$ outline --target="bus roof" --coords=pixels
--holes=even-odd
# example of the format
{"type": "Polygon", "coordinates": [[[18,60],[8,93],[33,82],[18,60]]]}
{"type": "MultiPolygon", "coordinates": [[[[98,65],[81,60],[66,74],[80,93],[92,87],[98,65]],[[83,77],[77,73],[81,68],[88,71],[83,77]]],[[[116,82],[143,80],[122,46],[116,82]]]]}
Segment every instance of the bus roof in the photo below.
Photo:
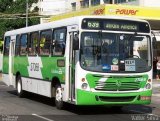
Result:
{"type": "Polygon", "coordinates": [[[84,18],[92,18],[107,19],[116,19],[123,20],[138,21],[145,22],[149,23],[145,20],[137,19],[130,17],[114,16],[95,16],[91,15],[89,16],[78,16],[64,19],[60,20],[47,23],[41,24],[36,25],[27,27],[14,30],[8,31],[5,33],[5,36],[10,36],[20,34],[31,32],[39,31],[42,30],[56,28],[66,26],[73,25],[77,25],[81,24],[79,23],[80,21],[78,20],[82,20],[84,18]]]}

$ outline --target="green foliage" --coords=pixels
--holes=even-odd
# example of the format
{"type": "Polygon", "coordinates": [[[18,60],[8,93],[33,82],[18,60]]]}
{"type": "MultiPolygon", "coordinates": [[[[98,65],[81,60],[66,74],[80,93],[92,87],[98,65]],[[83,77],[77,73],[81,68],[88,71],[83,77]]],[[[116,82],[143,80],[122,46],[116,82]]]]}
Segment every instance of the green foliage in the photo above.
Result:
{"type": "MultiPolygon", "coordinates": [[[[26,26],[26,18],[25,20],[26,12],[26,0],[16,0],[15,2],[12,0],[0,0],[0,37],[3,37],[3,34],[7,31],[15,29],[21,28],[26,26]],[[8,18],[13,18],[11,19],[6,19],[8,18]]],[[[29,26],[37,24],[39,24],[40,21],[39,18],[29,18],[28,23],[29,26]]],[[[37,0],[28,0],[29,5],[28,3],[29,8],[31,7],[33,3],[37,3],[39,1],[37,0]]],[[[32,13],[30,10],[29,12],[29,16],[35,16],[38,14],[33,13],[33,12],[37,12],[38,10],[37,6],[32,13]]]]}
{"type": "MultiPolygon", "coordinates": [[[[18,13],[25,13],[26,11],[26,0],[16,0],[15,2],[11,2],[13,3],[9,6],[11,7],[7,7],[5,12],[8,13],[15,13],[13,14],[18,13]]],[[[37,0],[28,0],[28,4],[29,8],[31,7],[33,3],[37,3],[39,1],[37,0]]]]}
{"type": "Polygon", "coordinates": [[[0,12],[4,12],[6,9],[6,8],[10,7],[10,6],[13,1],[14,0],[0,0],[0,12]]]}

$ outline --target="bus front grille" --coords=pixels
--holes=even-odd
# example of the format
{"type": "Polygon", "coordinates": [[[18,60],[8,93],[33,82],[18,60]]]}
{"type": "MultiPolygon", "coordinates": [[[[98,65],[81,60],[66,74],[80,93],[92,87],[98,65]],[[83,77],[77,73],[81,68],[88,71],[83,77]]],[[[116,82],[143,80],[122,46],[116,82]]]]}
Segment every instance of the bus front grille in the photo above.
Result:
{"type": "Polygon", "coordinates": [[[137,97],[135,96],[120,97],[111,97],[99,96],[99,98],[101,101],[110,102],[130,102],[132,101],[137,97]]]}
{"type": "Polygon", "coordinates": [[[104,91],[126,91],[139,90],[140,88],[140,82],[126,82],[120,81],[122,82],[115,82],[117,81],[113,82],[103,82],[97,81],[96,84],[95,90],[104,91]]]}

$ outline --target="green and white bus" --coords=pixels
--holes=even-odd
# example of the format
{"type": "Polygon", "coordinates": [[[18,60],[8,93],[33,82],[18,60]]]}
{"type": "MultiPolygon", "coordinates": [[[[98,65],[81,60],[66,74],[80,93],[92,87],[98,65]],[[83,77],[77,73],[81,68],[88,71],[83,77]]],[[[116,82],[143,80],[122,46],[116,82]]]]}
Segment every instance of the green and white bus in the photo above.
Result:
{"type": "Polygon", "coordinates": [[[8,85],[13,85],[17,90],[18,95],[21,97],[25,91],[34,93],[49,97],[55,97],[55,103],[57,108],[62,109],[64,102],[71,103],[77,105],[97,105],[120,106],[132,104],[150,104],[152,92],[152,45],[150,25],[147,21],[138,19],[109,16],[82,16],[80,17],[74,17],[66,19],[19,29],[6,32],[4,37],[5,39],[3,57],[3,66],[2,70],[3,74],[3,81],[8,85]]]}

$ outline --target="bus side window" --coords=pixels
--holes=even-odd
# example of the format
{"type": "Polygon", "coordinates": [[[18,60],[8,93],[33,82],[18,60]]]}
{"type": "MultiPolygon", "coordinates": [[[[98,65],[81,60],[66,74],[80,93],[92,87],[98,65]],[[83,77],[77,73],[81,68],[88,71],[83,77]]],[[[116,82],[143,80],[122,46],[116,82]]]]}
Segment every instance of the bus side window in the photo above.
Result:
{"type": "Polygon", "coordinates": [[[46,30],[48,31],[43,31],[41,32],[40,45],[40,55],[49,55],[50,53],[50,49],[52,37],[52,30],[46,30]]]}
{"type": "Polygon", "coordinates": [[[10,37],[5,37],[4,48],[4,55],[7,56],[9,55],[9,49],[10,37]]]}
{"type": "Polygon", "coordinates": [[[35,33],[31,33],[30,39],[28,43],[28,55],[34,55],[38,54],[39,48],[38,43],[39,37],[39,33],[37,32],[33,32],[35,33]]]}
{"type": "Polygon", "coordinates": [[[17,35],[16,38],[15,50],[15,54],[16,56],[19,55],[20,49],[20,35],[17,35]]]}
{"type": "Polygon", "coordinates": [[[65,52],[66,40],[66,29],[65,28],[62,28],[54,30],[53,37],[54,41],[53,45],[54,43],[53,51],[53,55],[56,55],[63,56],[65,52]]]}
{"type": "Polygon", "coordinates": [[[26,55],[27,54],[27,50],[26,52],[27,48],[27,43],[28,35],[26,34],[22,34],[20,38],[20,55],[26,55]]]}

